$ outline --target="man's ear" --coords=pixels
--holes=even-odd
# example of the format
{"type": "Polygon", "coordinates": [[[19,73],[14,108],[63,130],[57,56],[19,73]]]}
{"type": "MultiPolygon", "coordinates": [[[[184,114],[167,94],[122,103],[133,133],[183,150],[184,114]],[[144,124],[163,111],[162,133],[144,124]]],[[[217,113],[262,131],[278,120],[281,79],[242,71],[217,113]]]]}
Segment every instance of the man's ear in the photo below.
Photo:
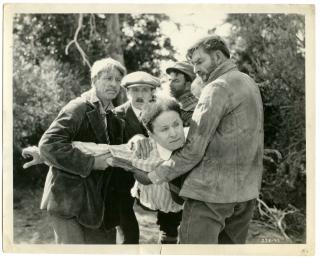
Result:
{"type": "Polygon", "coordinates": [[[218,65],[219,65],[224,62],[226,58],[224,54],[219,50],[215,50],[217,51],[214,51],[214,55],[216,59],[215,60],[218,65]]]}

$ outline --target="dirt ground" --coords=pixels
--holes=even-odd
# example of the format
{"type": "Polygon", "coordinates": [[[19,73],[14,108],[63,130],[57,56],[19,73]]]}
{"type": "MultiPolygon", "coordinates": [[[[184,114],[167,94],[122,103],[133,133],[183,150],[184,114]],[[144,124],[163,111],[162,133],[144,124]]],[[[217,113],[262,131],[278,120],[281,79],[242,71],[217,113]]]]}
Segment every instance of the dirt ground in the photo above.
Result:
{"type": "MultiPolygon", "coordinates": [[[[50,244],[54,243],[53,233],[48,224],[46,213],[39,209],[40,200],[42,191],[40,190],[24,190],[14,194],[14,242],[17,244],[50,244]]],[[[147,211],[143,209],[138,204],[134,207],[139,224],[140,230],[140,244],[156,244],[158,240],[159,230],[158,226],[156,224],[156,212],[147,211]]],[[[247,243],[252,244],[268,244],[289,243],[278,232],[257,221],[253,221],[250,226],[250,228],[247,243]]]]}

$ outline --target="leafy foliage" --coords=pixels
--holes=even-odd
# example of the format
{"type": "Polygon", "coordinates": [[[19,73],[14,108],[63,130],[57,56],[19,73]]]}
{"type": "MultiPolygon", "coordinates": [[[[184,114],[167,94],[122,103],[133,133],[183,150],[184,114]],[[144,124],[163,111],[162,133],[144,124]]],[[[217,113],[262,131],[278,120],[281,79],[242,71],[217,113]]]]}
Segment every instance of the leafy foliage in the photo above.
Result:
{"type": "Polygon", "coordinates": [[[262,186],[262,198],[267,204],[285,210],[288,206],[293,205],[299,209],[301,213],[294,218],[294,213],[287,217],[293,221],[299,217],[300,233],[305,229],[306,179],[306,152],[305,129],[305,38],[304,17],[296,14],[250,14],[246,15],[240,14],[229,14],[226,21],[231,24],[232,33],[229,39],[233,55],[241,70],[253,77],[259,85],[264,104],[265,121],[264,125],[265,135],[265,148],[280,151],[281,155],[274,155],[274,151],[268,151],[265,161],[265,169],[262,186]],[[301,221],[301,215],[305,219],[301,221]]]}
{"type": "Polygon", "coordinates": [[[174,55],[175,51],[171,44],[170,39],[161,35],[159,25],[160,22],[168,19],[166,15],[143,14],[141,15],[124,15],[121,17],[123,20],[123,27],[122,29],[124,37],[124,47],[123,45],[125,62],[128,72],[136,71],[137,67],[141,70],[148,72],[157,76],[160,74],[159,67],[161,60],[175,60],[174,55]]]}

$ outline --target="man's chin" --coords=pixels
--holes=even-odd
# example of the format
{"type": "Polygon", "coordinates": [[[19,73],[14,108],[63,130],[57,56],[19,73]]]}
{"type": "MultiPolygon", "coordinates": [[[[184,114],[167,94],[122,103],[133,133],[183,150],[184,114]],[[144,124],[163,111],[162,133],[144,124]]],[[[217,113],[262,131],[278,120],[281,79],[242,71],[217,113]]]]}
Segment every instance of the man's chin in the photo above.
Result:
{"type": "Polygon", "coordinates": [[[182,141],[179,141],[171,143],[171,150],[175,150],[181,148],[183,146],[183,142],[182,141]]]}
{"type": "Polygon", "coordinates": [[[138,103],[136,102],[134,106],[135,107],[138,109],[141,109],[143,107],[144,103],[138,103]]]}

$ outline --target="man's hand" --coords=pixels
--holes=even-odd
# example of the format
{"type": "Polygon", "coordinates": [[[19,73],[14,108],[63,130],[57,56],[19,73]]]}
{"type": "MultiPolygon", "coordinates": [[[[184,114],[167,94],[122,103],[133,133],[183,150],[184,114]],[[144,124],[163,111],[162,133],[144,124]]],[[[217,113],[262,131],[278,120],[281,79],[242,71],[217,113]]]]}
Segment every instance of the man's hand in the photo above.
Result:
{"type": "Polygon", "coordinates": [[[134,151],[135,156],[141,159],[147,159],[149,156],[152,149],[152,146],[150,141],[149,138],[139,134],[140,135],[136,135],[131,138],[128,143],[130,148],[130,149],[134,151]]]}
{"type": "Polygon", "coordinates": [[[94,170],[104,170],[108,167],[109,167],[107,160],[107,159],[111,157],[109,156],[112,154],[108,153],[107,154],[99,155],[100,156],[95,156],[95,159],[93,167],[94,170]]]}
{"type": "Polygon", "coordinates": [[[41,157],[40,154],[39,149],[37,146],[32,146],[25,148],[22,150],[22,154],[23,158],[32,158],[32,160],[28,162],[26,162],[23,166],[24,169],[26,169],[34,165],[36,165],[44,163],[44,161],[41,157]]]}
{"type": "Polygon", "coordinates": [[[144,185],[148,185],[153,183],[152,182],[150,179],[149,180],[148,173],[141,171],[134,171],[134,178],[140,183],[144,185]]]}

